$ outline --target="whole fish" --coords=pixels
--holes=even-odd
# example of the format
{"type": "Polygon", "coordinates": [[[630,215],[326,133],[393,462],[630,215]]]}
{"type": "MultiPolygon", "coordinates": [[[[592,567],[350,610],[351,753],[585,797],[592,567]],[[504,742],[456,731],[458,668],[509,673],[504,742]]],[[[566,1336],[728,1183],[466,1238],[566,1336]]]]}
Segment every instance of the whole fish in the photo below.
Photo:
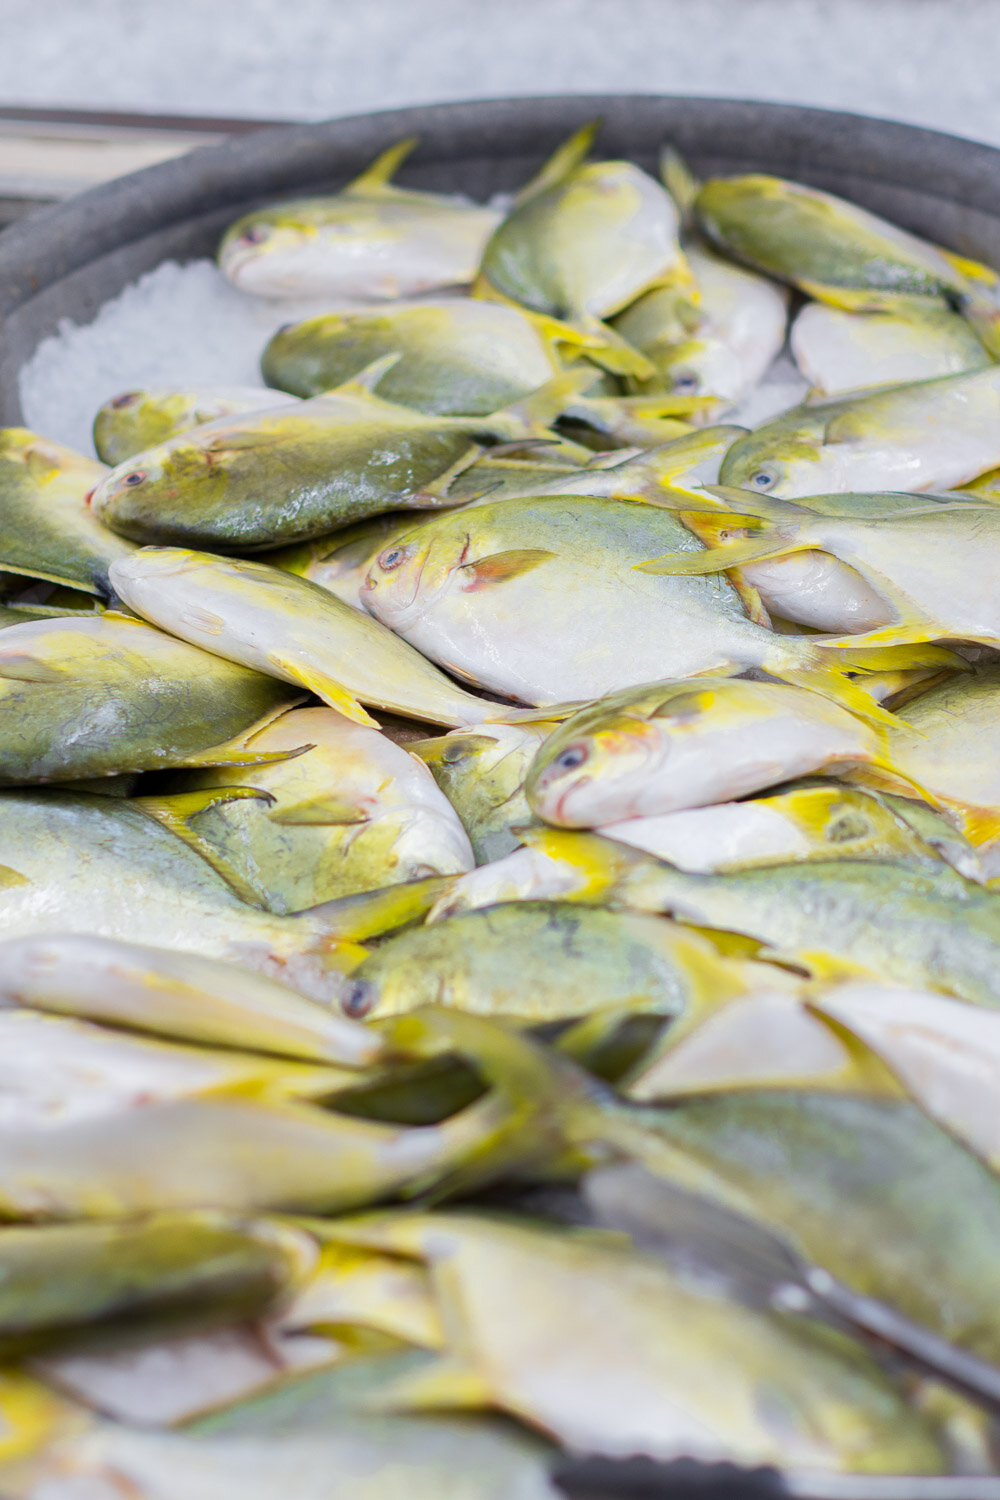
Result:
{"type": "Polygon", "coordinates": [[[441,893],[441,881],[422,882],[285,918],[264,913],[240,901],[225,882],[191,848],[126,799],[48,790],[41,792],[6,792],[0,795],[0,834],[4,851],[0,911],[4,938],[80,933],[225,959],[283,982],[300,992],[328,1001],[341,993],[344,961],[337,944],[356,941],[423,913],[441,893]]]}
{"type": "Polygon", "coordinates": [[[42,782],[170,767],[233,763],[245,766],[267,753],[247,750],[247,738],[295,698],[288,686],[188,645],[133,618],[109,611],[102,615],[42,619],[5,629],[0,636],[0,783],[42,782]]]}
{"type": "Polygon", "coordinates": [[[380,398],[372,390],[397,356],[390,355],[335,390],[290,405],[286,396],[266,409],[223,418],[184,432],[124,461],[105,474],[90,493],[92,513],[119,535],[140,542],[214,545],[233,551],[259,551],[322,535],[352,522],[403,507],[428,504],[417,492],[441,477],[472,462],[481,450],[478,441],[552,438],[548,427],[579,388],[590,384],[595,371],[569,371],[506,410],[483,416],[459,417],[424,414],[380,398]]]}
{"type": "Polygon", "coordinates": [[[601,836],[619,841],[684,869],[704,873],[805,859],[861,859],[942,858],[970,879],[984,879],[974,848],[941,813],[907,799],[841,784],[806,784],[772,795],[602,825],[601,836]]]}
{"type": "Polygon", "coordinates": [[[821,770],[872,764],[894,771],[885,730],[810,690],[776,682],[753,682],[732,678],[700,677],[696,680],[666,681],[617,692],[584,709],[556,727],[539,748],[525,782],[525,795],[532,810],[545,821],[567,827],[593,827],[727,801],[821,770]]]}
{"type": "Polygon", "coordinates": [[[120,1219],[157,1212],[209,1208],[242,1214],[263,1211],[324,1214],[364,1207],[432,1181],[481,1151],[505,1115],[491,1094],[437,1125],[408,1128],[336,1113],[307,1104],[271,1102],[221,1095],[211,1098],[157,1101],[123,1114],[108,1113],[62,1123],[0,1124],[0,1207],[5,1217],[39,1220],[120,1219]]]}
{"type": "Polygon", "coordinates": [[[108,530],[85,505],[87,495],[107,474],[106,466],[26,429],[0,428],[0,571],[48,581],[107,598],[109,593],[108,568],[111,562],[133,550],[132,545],[108,530]]]}
{"type": "Polygon", "coordinates": [[[259,1312],[290,1286],[304,1280],[317,1263],[316,1245],[306,1233],[273,1221],[239,1220],[216,1211],[159,1214],[138,1222],[3,1227],[0,1231],[0,1343],[8,1353],[49,1345],[86,1326],[127,1320],[196,1318],[201,1322],[225,1322],[259,1312]]]}
{"type": "MultiPolygon", "coordinates": [[[[600,122],[582,128],[562,144],[518,196],[509,214],[494,230],[483,251],[479,285],[538,312],[564,319],[586,332],[602,335],[600,320],[621,310],[652,286],[671,281],[691,288],[691,277],[678,238],[681,217],[666,189],[629,161],[585,162],[600,122]]],[[[652,365],[609,329],[604,331],[609,367],[641,375],[652,374],[652,365]]]]}
{"type": "Polygon", "coordinates": [[[378,1036],[261,973],[190,952],[148,946],[91,935],[52,932],[0,942],[0,1003],[85,1019],[204,1046],[241,1049],[352,1068],[376,1062],[383,1048],[378,1036]]]}
{"type": "MultiPolygon", "coordinates": [[[[77,1492],[105,1500],[127,1485],[131,1500],[230,1500],[237,1493],[245,1500],[397,1500],[402,1493],[419,1500],[560,1500],[561,1492],[548,1477],[553,1461],[551,1446],[508,1421],[463,1415],[386,1415],[371,1412],[371,1392],[430,1356],[409,1351],[362,1359],[277,1380],[282,1369],[271,1354],[269,1387],[177,1430],[160,1430],[138,1417],[134,1425],[100,1419],[25,1375],[4,1375],[0,1401],[9,1438],[0,1477],[9,1500],[39,1500],[77,1492]]],[[[250,1362],[249,1338],[235,1351],[242,1372],[250,1362]]],[[[259,1351],[254,1365],[259,1379],[266,1379],[268,1363],[259,1351]]],[[[229,1344],[224,1374],[230,1374],[234,1350],[229,1344]]]]}
{"type": "Polygon", "coordinates": [[[292,756],[260,767],[184,775],[158,795],[142,797],[141,806],[192,845],[244,898],[278,914],[298,911],[343,896],[430,876],[458,874],[471,868],[475,858],[460,819],[421,761],[376,730],[353,723],[329,708],[303,708],[280,716],[251,739],[249,748],[292,756]],[[218,792],[248,786],[260,793],[257,798],[219,799],[218,792]]]}
{"type": "MultiPolygon", "coordinates": [[[[694,559],[685,553],[653,562],[651,569],[689,574],[732,567],[759,561],[779,562],[800,551],[820,551],[844,564],[884,601],[881,619],[853,642],[890,645],[945,638],[1000,645],[1000,608],[995,602],[992,584],[1000,564],[1000,508],[991,502],[970,497],[880,493],[818,494],[798,503],[721,487],[714,492],[728,505],[737,529],[741,507],[753,530],[749,537],[712,548],[694,559]]],[[[784,608],[795,616],[792,580],[784,579],[784,608]]]]}
{"type": "MultiPolygon", "coordinates": [[[[94,445],[104,464],[116,465],[179,434],[213,421],[247,412],[272,409],[283,404],[281,393],[260,386],[209,387],[140,389],[119,394],[100,407],[94,422],[94,445]]],[[[293,396],[286,396],[286,402],[291,405],[293,396]]]]}
{"type": "MultiPolygon", "coordinates": [[[[621,1123],[638,1160],[672,1184],[723,1205],[783,1237],[794,1251],[860,1296],[872,1298],[957,1347],[995,1364],[1000,1356],[1000,1322],[995,1311],[997,1270],[993,1248],[1000,1223],[1000,1183],[989,1169],[909,1100],[825,1091],[759,1089],[678,1100],[666,1108],[647,1107],[621,1123]]],[[[615,1135],[615,1121],[607,1121],[607,1136],[615,1135]]]]}
{"type": "Polygon", "coordinates": [[[764,945],[764,954],[804,966],[819,974],[862,974],[991,1006],[1000,1005],[1000,894],[964,878],[945,864],[839,860],[779,865],[710,875],[685,872],[663,865],[657,873],[649,872],[634,898],[645,910],[656,909],[701,927],[743,934],[764,945]]]}
{"type": "Polygon", "coordinates": [[[88,1021],[19,1009],[0,1011],[0,1126],[68,1125],[115,1113],[123,1118],[150,1103],[227,1095],[262,1099],[272,1102],[323,1097],[356,1081],[356,1075],[341,1068],[320,1067],[228,1049],[208,1049],[114,1031],[88,1021]]]}
{"type": "Polygon", "coordinates": [[[675,394],[714,397],[713,404],[692,415],[691,421],[711,420],[740,402],[754,390],[785,342],[788,293],[768,280],[731,263],[697,245],[689,245],[685,253],[700,294],[697,307],[671,287],[647,292],[614,319],[614,329],[649,358],[665,388],[675,394]]]}
{"type": "Polygon", "coordinates": [[[360,701],[430,723],[456,725],[503,719],[519,712],[488,703],[456,685],[381,623],[348,606],[320,586],[266,564],[164,547],[141,549],[134,554],[134,563],[116,573],[115,587],[135,612],[217,655],[306,688],[354,722],[378,727],[360,701]]]}
{"type": "MultiPolygon", "coordinates": [[[[702,558],[691,571],[709,571],[714,553],[706,553],[691,532],[668,511],[651,505],[588,496],[552,495],[493,502],[435,519],[390,543],[369,572],[361,596],[367,609],[430,659],[488,690],[542,705],[591,698],[658,679],[761,666],[786,679],[817,682],[838,665],[834,654],[802,637],[780,636],[749,619],[735,589],[724,579],[672,578],[667,585],[642,566],[664,543],[702,558]]],[[[923,651],[915,646],[916,657],[870,659],[873,667],[916,664],[923,651]]]]}
{"type": "Polygon", "coordinates": [[[510,853],[519,845],[517,830],[535,821],[524,794],[524,780],[537,750],[554,726],[544,721],[536,724],[514,725],[481,725],[453,731],[443,737],[415,742],[409,749],[427,764],[438,786],[458,813],[471,841],[477,863],[483,865],[510,853]]]}
{"type": "Polygon", "coordinates": [[[994,752],[996,728],[1000,718],[1000,668],[987,666],[934,686],[900,708],[901,731],[897,738],[902,766],[948,809],[977,846],[1000,835],[1000,781],[994,752]]]}
{"type": "Polygon", "coordinates": [[[616,844],[690,871],[711,873],[806,860],[945,860],[965,876],[983,882],[988,875],[971,844],[941,815],[912,802],[841,785],[801,787],[770,797],[626,820],[601,826],[595,838],[524,824],[514,833],[523,845],[460,877],[430,910],[429,921],[502,902],[529,900],[613,901],[632,895],[641,907],[645,879],[656,890],[656,866],[633,861],[616,844]]]}
{"type": "Polygon", "coordinates": [[[454,197],[393,186],[390,179],[417,144],[416,138],[408,138],[388,148],[358,177],[336,195],[288,200],[244,214],[227,231],[218,250],[222,273],[240,290],[271,298],[345,297],[350,298],[396,298],[469,282],[475,274],[484,243],[501,216],[495,211],[454,197]]]}
{"type": "Polygon", "coordinates": [[[813,187],[762,173],[707,180],[695,197],[695,212],[702,230],[727,253],[761,271],[792,283],[807,295],[836,307],[857,311],[888,311],[906,313],[915,308],[960,306],[988,349],[995,352],[998,344],[997,274],[987,267],[923,240],[857,205],[813,187]]]}
{"type": "Polygon", "coordinates": [[[278,330],[264,348],[260,365],[267,384],[301,397],[312,397],[347,382],[377,360],[393,354],[401,356],[378,381],[382,398],[430,414],[487,416],[524,397],[560,372],[555,346],[559,334],[579,345],[581,336],[555,322],[511,306],[467,298],[449,298],[399,304],[383,309],[323,314],[278,330]]]}
{"type": "Polygon", "coordinates": [[[350,1017],[386,1017],[433,1003],[489,1016],[513,1016],[525,1021],[546,1021],[639,1004],[665,1015],[679,1015],[719,989],[743,983],[706,941],[675,924],[639,913],[625,913],[552,901],[510,903],[468,913],[396,936],[371,953],[352,974],[341,1004],[350,1017]]]}
{"type": "Polygon", "coordinates": [[[561,1228],[511,1223],[474,1214],[378,1214],[337,1227],[343,1238],[425,1260],[448,1326],[457,1329],[457,1352],[384,1387],[383,1404],[389,1408],[496,1405],[573,1449],[625,1458],[638,1454],[858,1472],[938,1472],[944,1463],[929,1430],[871,1356],[847,1337],[835,1342],[807,1321],[749,1305],[633,1249],[623,1235],[615,1242],[561,1228]]]}
{"type": "Polygon", "coordinates": [[[720,468],[720,484],[792,498],[830,493],[892,491],[921,492],[947,490],[966,483],[1000,464],[1000,440],[997,416],[1000,411],[1000,366],[858,395],[808,402],[772,419],[733,444],[720,468]]]}
{"type": "Polygon", "coordinates": [[[929,380],[985,368],[991,360],[968,322],[956,312],[934,307],[901,315],[890,312],[857,313],[815,302],[807,304],[795,319],[790,332],[790,347],[796,363],[817,396],[832,396],[859,390],[929,380]]]}

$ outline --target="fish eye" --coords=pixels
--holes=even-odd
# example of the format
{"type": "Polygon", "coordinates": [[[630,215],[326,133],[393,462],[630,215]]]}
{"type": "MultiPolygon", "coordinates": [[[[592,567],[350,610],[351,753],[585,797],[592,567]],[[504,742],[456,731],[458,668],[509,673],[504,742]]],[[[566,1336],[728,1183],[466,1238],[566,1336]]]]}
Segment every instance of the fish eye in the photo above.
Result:
{"type": "Polygon", "coordinates": [[[751,488],[761,492],[769,491],[777,484],[780,476],[774,468],[761,467],[751,475],[748,483],[751,488]]]}
{"type": "Polygon", "coordinates": [[[269,236],[271,232],[268,226],[260,224],[248,226],[239,236],[240,243],[252,246],[263,243],[269,236]]]}
{"type": "Polygon", "coordinates": [[[398,567],[404,560],[407,554],[407,548],[398,546],[389,548],[381,553],[377,559],[379,567],[384,571],[391,571],[398,567]]]}
{"type": "Polygon", "coordinates": [[[583,764],[589,756],[588,746],[581,744],[575,744],[568,747],[556,758],[553,764],[556,769],[562,771],[572,770],[583,764]]]}
{"type": "Polygon", "coordinates": [[[116,410],[120,410],[132,405],[138,401],[140,392],[131,392],[122,394],[115,398],[109,403],[112,409],[116,410]]]}
{"type": "Polygon", "coordinates": [[[373,987],[363,980],[357,980],[350,985],[343,996],[341,1002],[341,1007],[345,1014],[354,1019],[359,1019],[365,1016],[372,1009],[375,998],[373,987]]]}
{"type": "Polygon", "coordinates": [[[700,389],[701,383],[698,374],[691,370],[680,370],[674,374],[672,383],[674,392],[681,394],[694,394],[700,389]]]}
{"type": "Polygon", "coordinates": [[[134,470],[124,476],[123,484],[129,487],[136,487],[145,481],[148,476],[146,471],[142,470],[134,470]]]}

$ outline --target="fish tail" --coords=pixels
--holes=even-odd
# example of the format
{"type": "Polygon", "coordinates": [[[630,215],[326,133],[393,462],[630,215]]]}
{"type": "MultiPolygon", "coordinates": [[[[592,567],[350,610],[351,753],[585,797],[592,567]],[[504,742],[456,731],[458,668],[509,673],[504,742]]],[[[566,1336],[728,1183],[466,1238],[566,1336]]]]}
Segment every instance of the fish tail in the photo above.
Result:
{"type": "Polygon", "coordinates": [[[863,673],[910,669],[949,664],[956,659],[950,650],[927,643],[866,649],[846,648],[826,648],[822,643],[806,637],[776,637],[774,646],[760,664],[776,676],[795,685],[809,688],[875,725],[899,728],[900,720],[879,704],[853,677],[863,673]]]}
{"type": "MultiPolygon", "coordinates": [[[[483,427],[508,440],[552,438],[551,426],[573,401],[591,387],[601,377],[596,369],[589,365],[564,371],[523,398],[484,421],[483,427]]],[[[590,450],[581,449],[588,460],[593,456],[590,450]]]]}

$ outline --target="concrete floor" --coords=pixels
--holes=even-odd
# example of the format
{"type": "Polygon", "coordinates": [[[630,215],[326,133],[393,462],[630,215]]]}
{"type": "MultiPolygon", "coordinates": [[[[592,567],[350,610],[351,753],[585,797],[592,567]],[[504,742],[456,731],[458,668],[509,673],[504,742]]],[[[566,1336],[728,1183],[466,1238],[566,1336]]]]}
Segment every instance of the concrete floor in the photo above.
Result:
{"type": "Polygon", "coordinates": [[[1000,144],[1000,0],[0,0],[0,103],[248,116],[314,118],[433,100],[545,92],[630,90],[751,97],[846,108],[932,126],[1000,144]]]}

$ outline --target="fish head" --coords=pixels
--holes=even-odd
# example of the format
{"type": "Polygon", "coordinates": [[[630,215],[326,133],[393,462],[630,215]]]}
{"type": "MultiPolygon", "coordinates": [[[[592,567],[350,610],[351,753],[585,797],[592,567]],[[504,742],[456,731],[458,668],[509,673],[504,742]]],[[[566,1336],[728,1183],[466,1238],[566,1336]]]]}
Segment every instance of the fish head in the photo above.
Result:
{"type": "Polygon", "coordinates": [[[540,746],[524,783],[530,809],[546,821],[564,827],[594,827],[634,815],[633,806],[643,787],[661,766],[668,746],[659,726],[638,712],[586,710],[563,724],[540,746]]]}
{"type": "Polygon", "coordinates": [[[770,494],[788,498],[812,495],[827,491],[832,493],[844,488],[832,471],[836,466],[836,454],[824,447],[822,431],[809,431],[807,423],[798,429],[790,423],[775,423],[751,432],[731,446],[720,467],[719,483],[763,495],[770,494]]]}
{"type": "Polygon", "coordinates": [[[455,585],[468,553],[469,537],[465,529],[430,525],[392,539],[374,560],[361,587],[360,594],[362,602],[372,615],[393,629],[405,630],[414,624],[455,585]]]}
{"type": "MultiPolygon", "coordinates": [[[[709,337],[689,340],[676,346],[656,358],[657,368],[668,390],[678,395],[715,397],[726,405],[732,404],[742,397],[745,380],[742,361],[734,349],[722,339],[709,337]]],[[[712,413],[708,411],[693,413],[687,419],[694,422],[710,420],[712,413]]]]}
{"type": "MultiPolygon", "coordinates": [[[[299,200],[256,210],[237,220],[224,235],[218,251],[219,267],[229,281],[242,291],[266,297],[288,295],[309,286],[324,259],[321,215],[315,200],[299,200]]],[[[346,240],[352,237],[351,217],[346,213],[337,225],[346,240]]]]}
{"type": "Polygon", "coordinates": [[[105,462],[116,465],[163,442],[177,431],[197,423],[194,394],[183,392],[156,392],[140,389],[120,393],[102,405],[94,421],[94,444],[105,462]]]}

